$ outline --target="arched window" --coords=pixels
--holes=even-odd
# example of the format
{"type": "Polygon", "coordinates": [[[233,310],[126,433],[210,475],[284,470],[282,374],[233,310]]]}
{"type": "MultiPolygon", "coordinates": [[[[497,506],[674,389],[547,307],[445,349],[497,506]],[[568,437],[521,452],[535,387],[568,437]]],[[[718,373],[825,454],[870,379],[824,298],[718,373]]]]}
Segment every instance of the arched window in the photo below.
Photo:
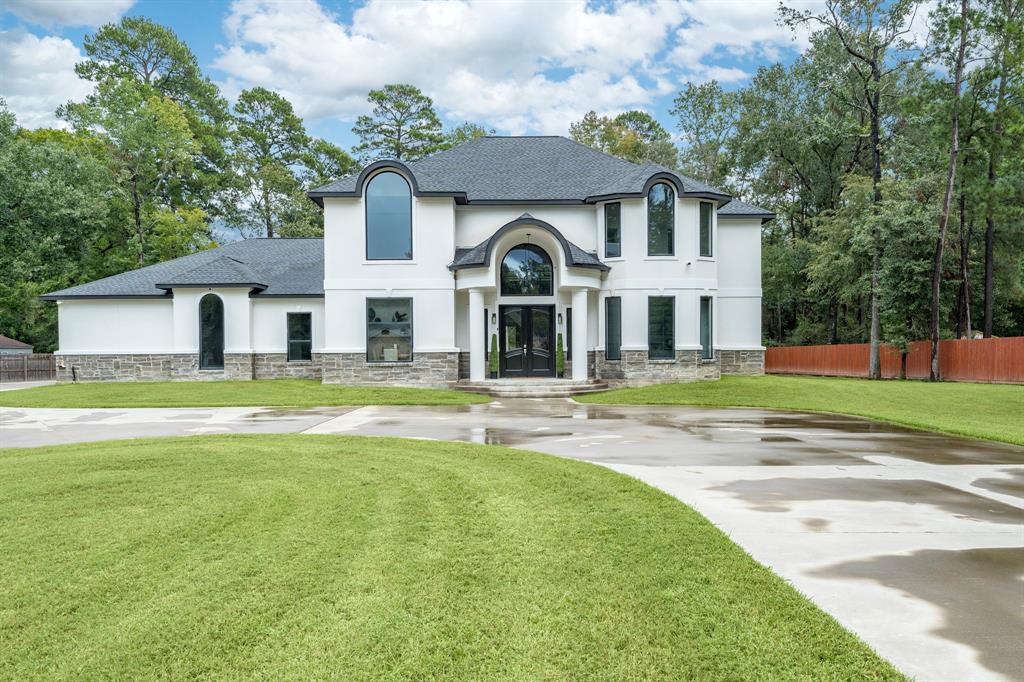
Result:
{"type": "Polygon", "coordinates": [[[648,193],[647,201],[648,219],[648,256],[655,256],[674,255],[674,217],[675,193],[669,185],[664,183],[658,183],[651,187],[648,193]]]}
{"type": "Polygon", "coordinates": [[[553,294],[553,272],[552,261],[546,252],[539,247],[531,244],[521,244],[511,249],[506,255],[501,265],[501,294],[513,296],[549,296],[553,294]]]}
{"type": "Polygon", "coordinates": [[[224,369],[224,320],[223,303],[220,297],[212,293],[206,295],[201,299],[199,308],[200,316],[200,369],[224,369]]]}
{"type": "Polygon", "coordinates": [[[366,218],[366,260],[411,260],[413,256],[412,237],[412,212],[411,189],[405,178],[395,172],[383,172],[374,176],[367,185],[365,192],[366,218]]]}

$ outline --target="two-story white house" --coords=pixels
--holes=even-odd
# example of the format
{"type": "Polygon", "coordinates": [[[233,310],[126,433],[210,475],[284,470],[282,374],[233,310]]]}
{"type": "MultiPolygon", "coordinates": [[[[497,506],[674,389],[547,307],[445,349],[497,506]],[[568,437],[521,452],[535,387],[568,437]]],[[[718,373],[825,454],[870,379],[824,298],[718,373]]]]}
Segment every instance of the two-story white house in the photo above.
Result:
{"type": "Polygon", "coordinates": [[[722,373],[762,373],[760,225],[774,215],[656,164],[635,165],[560,137],[484,137],[409,163],[384,160],[308,194],[324,209],[325,238],[246,240],[46,295],[59,303],[59,377],[63,380],[251,379],[296,376],[323,378],[323,382],[450,385],[460,380],[484,381],[491,376],[491,348],[496,346],[499,377],[554,377],[560,336],[569,377],[578,381],[594,378],[615,383],[642,383],[716,378],[722,373]]]}

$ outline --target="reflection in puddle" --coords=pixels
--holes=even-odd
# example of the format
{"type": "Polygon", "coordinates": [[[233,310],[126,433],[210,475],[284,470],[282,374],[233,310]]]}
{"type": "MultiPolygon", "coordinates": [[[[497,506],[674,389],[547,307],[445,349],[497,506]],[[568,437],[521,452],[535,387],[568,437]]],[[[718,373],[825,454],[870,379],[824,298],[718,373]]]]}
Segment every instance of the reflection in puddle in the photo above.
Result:
{"type": "Polygon", "coordinates": [[[994,477],[977,479],[970,484],[990,491],[1024,499],[1024,469],[1003,469],[998,473],[1010,475],[1006,477],[994,477]]]}

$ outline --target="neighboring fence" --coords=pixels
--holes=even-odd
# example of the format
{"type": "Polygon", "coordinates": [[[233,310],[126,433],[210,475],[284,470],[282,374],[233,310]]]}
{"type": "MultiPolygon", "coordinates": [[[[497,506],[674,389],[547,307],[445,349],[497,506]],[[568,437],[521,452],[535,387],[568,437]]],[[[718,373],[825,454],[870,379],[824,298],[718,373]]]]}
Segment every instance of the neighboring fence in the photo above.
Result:
{"type": "Polygon", "coordinates": [[[52,380],[56,377],[55,359],[53,354],[37,354],[0,354],[0,382],[6,383],[10,382],[52,380]]]}
{"type": "MultiPolygon", "coordinates": [[[[1024,337],[966,340],[944,340],[939,343],[940,379],[950,381],[1005,383],[1024,383],[1024,337]]],[[[765,371],[772,374],[799,374],[837,376],[867,377],[869,366],[869,344],[839,344],[829,345],[767,348],[765,358],[765,371]]],[[[930,364],[930,341],[918,341],[911,344],[906,357],[906,378],[911,379],[928,379],[930,364]]],[[[881,350],[881,369],[884,378],[899,378],[901,358],[898,349],[884,345],[881,350]]]]}

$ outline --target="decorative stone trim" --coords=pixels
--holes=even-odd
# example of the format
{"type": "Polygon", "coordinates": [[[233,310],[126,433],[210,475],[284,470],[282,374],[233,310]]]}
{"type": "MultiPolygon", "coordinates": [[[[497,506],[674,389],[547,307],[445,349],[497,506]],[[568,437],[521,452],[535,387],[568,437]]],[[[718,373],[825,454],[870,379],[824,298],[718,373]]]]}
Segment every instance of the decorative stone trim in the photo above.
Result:
{"type": "Polygon", "coordinates": [[[412,362],[394,363],[367,363],[365,353],[322,353],[322,374],[323,382],[329,384],[382,384],[437,387],[446,387],[456,382],[459,376],[459,352],[414,353],[412,362]]]}
{"type": "Polygon", "coordinates": [[[318,353],[313,353],[311,361],[288,362],[287,353],[254,353],[253,358],[253,366],[254,378],[261,379],[293,378],[320,379],[322,375],[322,355],[318,353]]]}
{"type": "Polygon", "coordinates": [[[461,380],[470,378],[470,353],[463,351],[458,354],[458,378],[461,380]]]}
{"type": "Polygon", "coordinates": [[[597,378],[614,385],[639,385],[659,383],[684,382],[719,379],[720,371],[718,358],[703,361],[699,350],[676,350],[674,359],[649,359],[647,351],[621,350],[621,360],[607,360],[603,350],[596,354],[596,364],[597,378]]]}
{"type": "Polygon", "coordinates": [[[761,350],[720,350],[715,352],[720,361],[721,375],[763,375],[765,352],[761,350]]]}
{"type": "MultiPolygon", "coordinates": [[[[591,379],[596,378],[596,355],[595,351],[588,351],[587,356],[587,376],[591,379]]],[[[569,359],[566,359],[565,364],[565,377],[568,378],[572,376],[572,368],[573,360],[569,359]]]]}
{"type": "Polygon", "coordinates": [[[69,382],[73,380],[84,382],[109,381],[158,381],[248,380],[253,378],[253,355],[246,353],[224,354],[224,368],[219,370],[199,370],[199,354],[143,354],[57,355],[57,382],[69,382]]]}

